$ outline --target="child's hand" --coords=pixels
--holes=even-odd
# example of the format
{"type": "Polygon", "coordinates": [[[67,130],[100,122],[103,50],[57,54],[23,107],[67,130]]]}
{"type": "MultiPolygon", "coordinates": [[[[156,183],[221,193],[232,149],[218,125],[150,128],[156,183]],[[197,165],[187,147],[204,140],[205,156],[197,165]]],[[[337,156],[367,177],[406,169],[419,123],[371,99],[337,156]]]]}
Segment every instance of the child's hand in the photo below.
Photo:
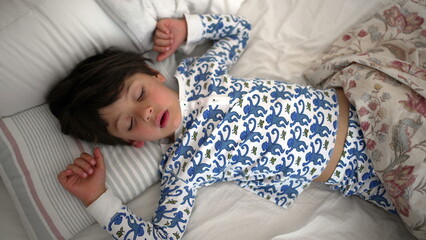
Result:
{"type": "Polygon", "coordinates": [[[87,153],[82,153],[79,157],[75,159],[73,164],[68,165],[66,170],[59,173],[57,177],[59,181],[64,188],[83,202],[85,206],[89,206],[93,202],[107,189],[105,188],[106,172],[103,157],[99,148],[94,149],[93,157],[87,153]]]}
{"type": "Polygon", "coordinates": [[[183,17],[182,19],[163,19],[158,21],[157,24],[154,36],[154,46],[153,50],[159,53],[157,57],[157,61],[161,61],[165,59],[174,53],[179,46],[186,40],[187,34],[187,26],[186,21],[183,17]]]}

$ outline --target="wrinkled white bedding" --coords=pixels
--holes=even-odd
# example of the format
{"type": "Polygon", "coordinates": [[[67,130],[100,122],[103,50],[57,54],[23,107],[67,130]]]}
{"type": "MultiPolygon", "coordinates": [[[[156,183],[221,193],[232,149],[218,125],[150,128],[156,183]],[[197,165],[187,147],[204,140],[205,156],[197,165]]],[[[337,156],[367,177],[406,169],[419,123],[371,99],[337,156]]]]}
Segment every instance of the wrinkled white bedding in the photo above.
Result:
{"type": "MultiPolygon", "coordinates": [[[[222,239],[281,239],[413,239],[398,217],[390,215],[384,211],[366,202],[356,198],[346,198],[320,184],[314,184],[301,195],[289,209],[285,210],[259,197],[240,188],[232,183],[222,183],[200,190],[195,208],[184,239],[201,239],[205,240],[222,239]]],[[[368,18],[376,11],[392,1],[388,0],[375,1],[367,0],[322,0],[318,1],[300,0],[246,0],[238,13],[248,18],[254,26],[248,48],[240,60],[231,71],[233,75],[243,77],[258,77],[305,83],[302,73],[317,56],[337,37],[351,26],[368,18]]],[[[0,222],[1,239],[27,239],[10,199],[1,183],[0,190],[0,203],[2,216],[0,222]]],[[[159,197],[159,186],[158,182],[140,196],[129,203],[129,207],[141,217],[151,218],[159,197]]],[[[95,223],[72,239],[111,239],[108,235],[95,223]]]]}

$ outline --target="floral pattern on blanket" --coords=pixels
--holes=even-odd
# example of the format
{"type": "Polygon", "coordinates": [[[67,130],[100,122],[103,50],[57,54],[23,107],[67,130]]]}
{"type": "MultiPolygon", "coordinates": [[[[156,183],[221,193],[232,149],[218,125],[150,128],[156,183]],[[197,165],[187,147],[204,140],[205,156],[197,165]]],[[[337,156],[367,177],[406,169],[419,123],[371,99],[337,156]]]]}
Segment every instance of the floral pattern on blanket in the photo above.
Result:
{"type": "Polygon", "coordinates": [[[391,196],[400,216],[410,231],[419,239],[426,239],[426,86],[426,1],[417,0],[398,2],[379,11],[369,20],[351,29],[334,42],[329,49],[305,74],[308,80],[313,84],[323,88],[339,86],[343,88],[347,97],[356,108],[359,116],[361,128],[365,137],[366,149],[374,163],[374,168],[379,175],[391,196]]]}

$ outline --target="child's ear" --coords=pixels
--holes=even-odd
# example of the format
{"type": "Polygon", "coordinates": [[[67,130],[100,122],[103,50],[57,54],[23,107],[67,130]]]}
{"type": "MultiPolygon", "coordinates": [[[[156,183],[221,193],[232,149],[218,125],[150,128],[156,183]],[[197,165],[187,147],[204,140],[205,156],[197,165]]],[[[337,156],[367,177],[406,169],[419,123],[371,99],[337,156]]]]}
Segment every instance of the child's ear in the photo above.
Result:
{"type": "Polygon", "coordinates": [[[129,140],[129,143],[133,146],[137,148],[140,148],[144,146],[144,141],[141,141],[129,140]]]}
{"type": "Polygon", "coordinates": [[[162,83],[163,83],[167,80],[166,79],[161,73],[159,73],[153,77],[155,78],[161,82],[162,83]]]}

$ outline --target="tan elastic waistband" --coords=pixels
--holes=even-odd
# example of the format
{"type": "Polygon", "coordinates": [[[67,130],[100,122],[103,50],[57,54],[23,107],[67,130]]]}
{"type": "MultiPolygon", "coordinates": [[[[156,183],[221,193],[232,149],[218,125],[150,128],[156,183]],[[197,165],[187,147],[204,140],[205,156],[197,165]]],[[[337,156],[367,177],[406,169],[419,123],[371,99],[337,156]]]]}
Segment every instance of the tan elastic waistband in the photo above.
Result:
{"type": "Polygon", "coordinates": [[[336,135],[336,139],[335,144],[330,160],[321,175],[313,181],[320,182],[326,182],[332,175],[342,154],[346,137],[347,136],[349,117],[349,102],[341,88],[337,88],[336,92],[338,99],[339,108],[338,123],[338,127],[336,135]]]}

